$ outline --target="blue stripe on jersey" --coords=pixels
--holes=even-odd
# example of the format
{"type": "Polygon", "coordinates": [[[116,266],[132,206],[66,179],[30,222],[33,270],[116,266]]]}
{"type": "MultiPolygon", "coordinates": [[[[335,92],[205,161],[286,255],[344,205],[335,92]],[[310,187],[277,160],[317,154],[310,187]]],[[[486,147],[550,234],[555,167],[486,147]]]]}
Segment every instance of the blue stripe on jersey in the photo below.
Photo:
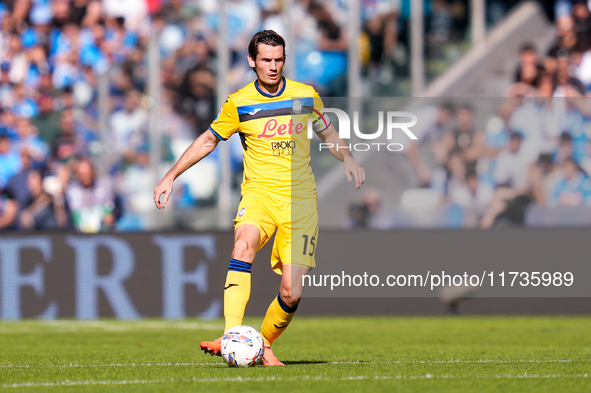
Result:
{"type": "Polygon", "coordinates": [[[216,131],[214,131],[212,127],[209,127],[209,130],[219,139],[225,141],[228,139],[226,138],[224,138],[219,135],[216,131]]]}
{"type": "MultiPolygon", "coordinates": [[[[296,100],[295,98],[292,100],[288,100],[275,102],[263,103],[248,105],[237,107],[238,115],[251,114],[253,115],[262,110],[280,109],[287,108],[291,108],[294,100],[296,100]]],[[[298,99],[303,106],[313,106],[314,102],[313,98],[301,98],[303,99],[298,99]]]]}

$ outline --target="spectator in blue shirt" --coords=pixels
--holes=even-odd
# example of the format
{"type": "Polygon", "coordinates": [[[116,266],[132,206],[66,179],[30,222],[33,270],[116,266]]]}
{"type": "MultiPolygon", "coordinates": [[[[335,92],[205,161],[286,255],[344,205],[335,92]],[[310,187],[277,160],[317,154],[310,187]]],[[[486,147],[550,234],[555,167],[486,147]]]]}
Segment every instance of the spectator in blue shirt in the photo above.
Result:
{"type": "Polygon", "coordinates": [[[21,85],[16,85],[14,88],[14,95],[15,101],[12,107],[14,114],[21,117],[29,118],[36,117],[39,112],[38,107],[35,101],[28,96],[26,94],[24,87],[21,85]]]}
{"type": "Polygon", "coordinates": [[[4,188],[9,179],[20,170],[21,164],[21,158],[19,154],[12,148],[12,143],[9,137],[5,134],[0,134],[0,188],[4,188]]]}
{"type": "Polygon", "coordinates": [[[563,177],[556,185],[548,202],[552,206],[579,206],[591,204],[591,180],[580,168],[574,159],[568,157],[562,165],[563,177]]]}

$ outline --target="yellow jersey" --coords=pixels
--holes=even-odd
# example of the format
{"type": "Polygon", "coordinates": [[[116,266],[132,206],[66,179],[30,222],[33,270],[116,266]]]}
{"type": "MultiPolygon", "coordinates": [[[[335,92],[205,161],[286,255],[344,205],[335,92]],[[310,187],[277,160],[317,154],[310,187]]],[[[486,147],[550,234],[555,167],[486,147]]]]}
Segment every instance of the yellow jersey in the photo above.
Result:
{"type": "Polygon", "coordinates": [[[310,163],[310,140],[308,136],[308,118],[312,119],[313,130],[318,133],[325,131],[330,124],[330,117],[322,115],[323,104],[317,92],[310,86],[284,78],[283,84],[280,90],[274,95],[263,92],[255,80],[237,92],[230,95],[209,129],[219,140],[226,140],[235,133],[239,132],[244,152],[244,172],[242,188],[242,195],[250,191],[264,192],[274,198],[286,201],[296,201],[306,204],[316,204],[316,186],[310,163]]]}

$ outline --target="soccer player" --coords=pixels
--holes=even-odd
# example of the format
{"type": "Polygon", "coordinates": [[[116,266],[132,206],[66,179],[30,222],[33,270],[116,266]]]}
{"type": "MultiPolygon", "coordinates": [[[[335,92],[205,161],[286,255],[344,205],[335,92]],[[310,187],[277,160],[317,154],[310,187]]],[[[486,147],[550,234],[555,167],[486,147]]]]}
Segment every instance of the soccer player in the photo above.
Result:
{"type": "MultiPolygon", "coordinates": [[[[282,72],[285,60],[285,43],[282,37],[273,31],[265,30],[254,34],[248,49],[248,60],[258,79],[229,96],[210,128],[193,142],[155,188],[154,199],[157,207],[162,209],[169,199],[176,178],[215,149],[216,145],[238,131],[244,150],[244,177],[242,187],[242,197],[235,220],[235,239],[225,285],[224,298],[225,330],[241,324],[251,291],[251,266],[257,253],[277,231],[273,247],[271,264],[274,271],[282,275],[279,293],[267,310],[261,330],[266,345],[262,364],[270,366],[283,365],[272,352],[271,346],[289,324],[298,306],[303,290],[302,277],[315,267],[315,252],[318,235],[317,197],[315,182],[310,165],[310,141],[307,135],[308,118],[313,119],[312,128],[326,145],[331,147],[330,152],[344,163],[344,172],[349,182],[354,181],[356,190],[365,182],[365,171],[354,159],[344,141],[340,139],[328,116],[322,113],[323,107],[321,99],[312,87],[284,78],[282,72]]],[[[220,355],[220,338],[213,341],[205,341],[200,344],[202,350],[213,355],[220,355]]]]}

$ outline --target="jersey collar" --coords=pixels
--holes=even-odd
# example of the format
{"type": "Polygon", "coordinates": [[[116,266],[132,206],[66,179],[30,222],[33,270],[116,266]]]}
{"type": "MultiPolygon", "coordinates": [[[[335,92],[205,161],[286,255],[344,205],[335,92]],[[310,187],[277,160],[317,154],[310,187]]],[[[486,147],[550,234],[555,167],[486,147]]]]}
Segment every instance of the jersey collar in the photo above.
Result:
{"type": "Polygon", "coordinates": [[[282,80],[283,84],[281,89],[277,93],[273,95],[266,93],[263,91],[261,89],[258,82],[258,78],[254,83],[257,90],[260,94],[266,97],[275,97],[282,96],[280,95],[284,92],[286,85],[286,81],[285,77],[282,77],[282,80]]]}

